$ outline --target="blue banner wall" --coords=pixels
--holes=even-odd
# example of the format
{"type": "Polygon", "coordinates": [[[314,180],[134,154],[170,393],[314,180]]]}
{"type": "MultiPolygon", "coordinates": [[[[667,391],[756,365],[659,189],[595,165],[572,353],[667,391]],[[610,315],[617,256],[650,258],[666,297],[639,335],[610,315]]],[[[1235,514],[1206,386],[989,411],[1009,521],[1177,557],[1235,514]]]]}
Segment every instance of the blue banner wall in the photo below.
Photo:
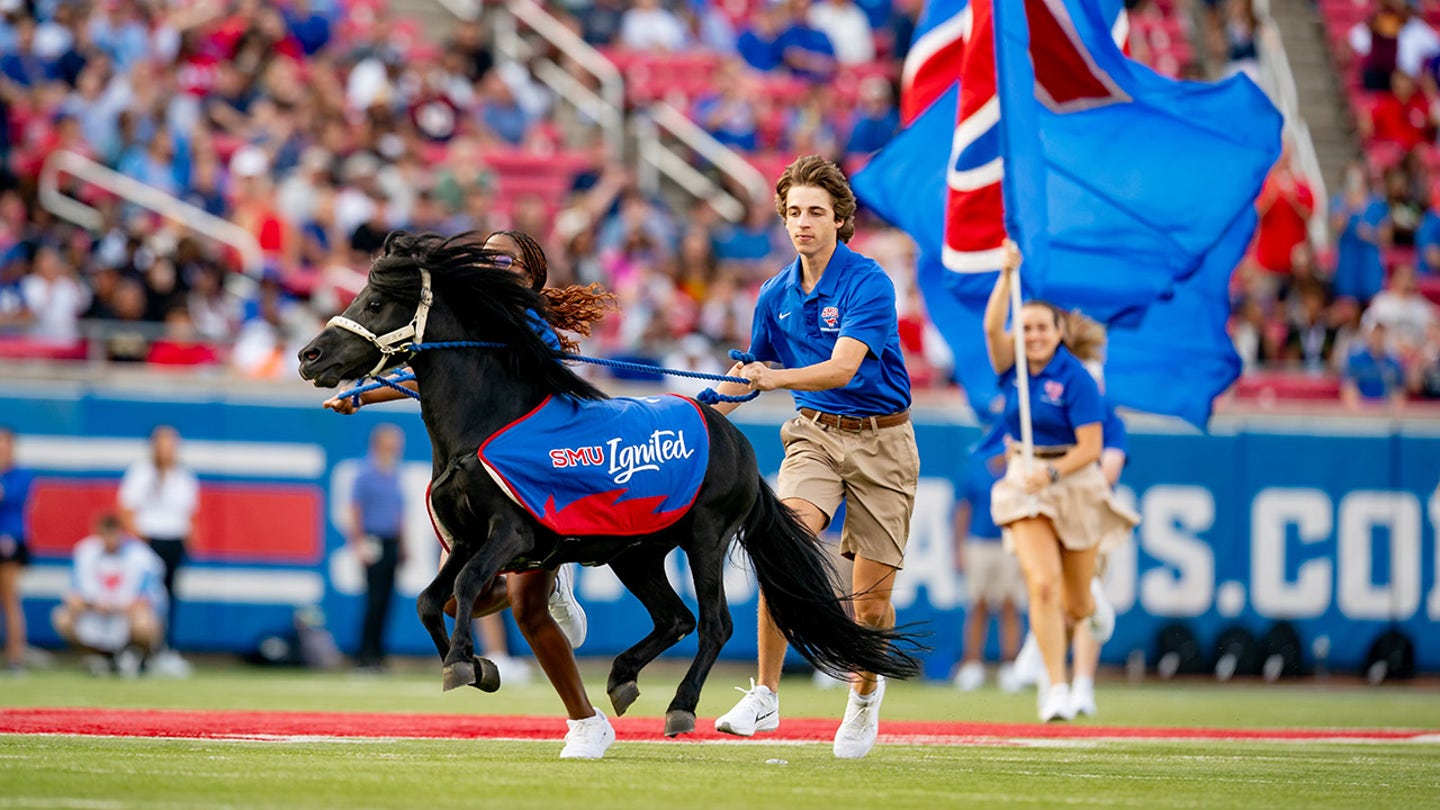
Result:
{"type": "MultiPolygon", "coordinates": [[[[1207,649],[1224,628],[1239,623],[1259,635],[1280,618],[1294,622],[1309,650],[1327,641],[1332,668],[1358,669],[1374,636],[1394,624],[1412,637],[1422,670],[1440,671],[1440,540],[1440,432],[1376,421],[1310,420],[1279,428],[1272,420],[1228,420],[1210,435],[1155,431],[1132,422],[1131,461],[1121,485],[1145,519],[1131,546],[1113,555],[1105,583],[1121,617],[1103,659],[1114,664],[1138,648],[1153,665],[1155,635],[1168,622],[1186,622],[1207,649]]],[[[217,393],[157,399],[56,387],[0,395],[0,422],[19,431],[21,460],[42,478],[32,531],[37,558],[26,574],[27,615],[35,642],[57,644],[47,616],[66,585],[66,554],[94,513],[110,504],[123,467],[144,452],[144,438],[157,423],[175,424],[184,436],[187,461],[199,474],[211,513],[201,517],[206,536],[180,583],[179,644],[187,649],[248,652],[266,635],[286,631],[296,606],[319,603],[343,649],[353,650],[360,620],[363,578],[340,533],[341,507],[372,427],[384,421],[401,425],[407,436],[404,484],[413,495],[407,514],[407,559],[389,626],[390,647],[398,653],[433,654],[413,611],[413,597],[436,571],[437,549],[421,501],[429,473],[428,444],[416,410],[409,402],[370,408],[349,418],[322,411],[313,401],[270,402],[217,393]]],[[[930,634],[926,675],[943,679],[958,659],[965,579],[955,571],[952,517],[955,486],[977,430],[935,410],[916,413],[922,475],[906,568],[894,591],[900,622],[924,622],[930,634]]],[[[649,629],[645,612],[606,569],[585,569],[579,578],[578,593],[590,616],[590,636],[580,654],[609,657],[630,645],[649,629]]],[[[735,660],[754,657],[755,585],[742,564],[726,576],[736,633],[722,654],[735,660]]],[[[782,455],[777,429],[783,409],[751,406],[735,415],[757,450],[762,470],[773,476],[782,455]]],[[[671,558],[672,579],[687,599],[692,597],[682,554],[671,558]]],[[[676,653],[693,653],[693,638],[677,644],[676,653]]]]}

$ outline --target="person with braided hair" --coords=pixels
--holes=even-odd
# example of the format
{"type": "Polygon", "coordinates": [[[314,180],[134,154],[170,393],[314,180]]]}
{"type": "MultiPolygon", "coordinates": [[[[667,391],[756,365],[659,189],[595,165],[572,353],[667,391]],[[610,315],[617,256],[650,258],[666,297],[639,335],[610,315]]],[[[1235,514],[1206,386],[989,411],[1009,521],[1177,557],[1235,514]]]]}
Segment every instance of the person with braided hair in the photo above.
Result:
{"type": "MultiPolygon", "coordinates": [[[[589,703],[572,653],[564,654],[582,645],[588,628],[585,613],[573,595],[574,567],[571,563],[553,571],[542,569],[497,576],[491,586],[477,598],[476,616],[492,617],[507,606],[511,607],[543,670],[575,719],[571,719],[562,758],[600,759],[615,737],[608,720],[589,703]]],[[[589,336],[594,325],[615,308],[615,296],[594,284],[585,287],[573,285],[558,289],[546,287],[549,265],[543,250],[533,237],[518,231],[498,231],[490,234],[483,243],[498,268],[514,271],[518,279],[545,297],[547,304],[543,313],[532,313],[532,326],[557,353],[578,350],[578,336],[589,336]]],[[[342,414],[352,414],[365,404],[395,400],[406,395],[388,387],[365,392],[357,400],[339,396],[326,400],[322,406],[342,414]]],[[[410,380],[401,385],[418,392],[416,381],[410,380]]],[[[453,598],[444,611],[454,617],[453,598]]],[[[485,635],[494,637],[493,629],[485,635]]]]}

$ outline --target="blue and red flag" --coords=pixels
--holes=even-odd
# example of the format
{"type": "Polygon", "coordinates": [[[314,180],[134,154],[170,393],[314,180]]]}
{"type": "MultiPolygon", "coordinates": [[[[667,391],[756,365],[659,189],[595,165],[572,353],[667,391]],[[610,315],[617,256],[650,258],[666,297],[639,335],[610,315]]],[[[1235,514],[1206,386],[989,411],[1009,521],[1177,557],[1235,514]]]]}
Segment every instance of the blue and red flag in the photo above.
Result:
{"type": "MultiPolygon", "coordinates": [[[[1229,238],[1279,152],[1280,116],[1258,88],[1243,76],[1213,84],[1171,81],[1126,58],[1113,39],[1125,29],[1118,0],[1029,0],[1003,5],[995,19],[991,0],[949,1],[952,24],[928,18],[916,41],[936,31],[964,31],[958,70],[945,90],[855,178],[855,191],[869,207],[916,238],[921,250],[920,282],[932,318],[955,350],[958,376],[982,414],[995,390],[979,324],[1007,230],[1020,244],[1027,261],[1022,277],[1027,294],[1083,311],[1113,326],[1142,325],[1147,308],[1176,294],[1197,295],[1202,286],[1186,283],[1229,238]]],[[[906,66],[907,89],[919,101],[936,90],[938,71],[956,69],[955,45],[920,49],[929,61],[906,66]]],[[[1112,384],[1110,394],[1119,402],[1140,407],[1133,393],[1112,384]]],[[[1116,328],[1111,345],[1126,340],[1116,328]]],[[[946,0],[927,9],[934,15],[946,0]]],[[[1185,362],[1171,357],[1171,369],[1185,362]]]]}

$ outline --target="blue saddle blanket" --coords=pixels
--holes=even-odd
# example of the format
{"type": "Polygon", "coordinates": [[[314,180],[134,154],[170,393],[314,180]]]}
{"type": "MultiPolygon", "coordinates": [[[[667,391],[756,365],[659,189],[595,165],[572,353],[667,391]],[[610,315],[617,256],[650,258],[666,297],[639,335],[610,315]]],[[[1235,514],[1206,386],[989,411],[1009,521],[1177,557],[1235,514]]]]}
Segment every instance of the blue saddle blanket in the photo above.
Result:
{"type": "Polygon", "coordinates": [[[695,402],[676,395],[579,401],[566,397],[549,397],[529,413],[492,435],[478,450],[478,458],[505,492],[544,526],[564,536],[651,534],[675,523],[691,508],[708,468],[709,438],[704,416],[695,402]]]}

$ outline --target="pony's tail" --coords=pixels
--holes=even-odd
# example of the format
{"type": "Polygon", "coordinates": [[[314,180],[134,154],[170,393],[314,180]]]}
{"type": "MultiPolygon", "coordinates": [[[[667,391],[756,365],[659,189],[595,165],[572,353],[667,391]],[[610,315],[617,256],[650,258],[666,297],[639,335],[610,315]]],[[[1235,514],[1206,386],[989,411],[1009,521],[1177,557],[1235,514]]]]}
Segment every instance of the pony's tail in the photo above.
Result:
{"type": "Polygon", "coordinates": [[[914,654],[922,649],[913,634],[865,627],[849,618],[834,590],[835,569],[824,546],[776,496],[763,479],[759,481],[760,492],[738,535],[750,558],[771,616],[789,644],[819,669],[839,678],[856,671],[877,673],[888,677],[907,678],[919,673],[920,663],[914,654]]]}

